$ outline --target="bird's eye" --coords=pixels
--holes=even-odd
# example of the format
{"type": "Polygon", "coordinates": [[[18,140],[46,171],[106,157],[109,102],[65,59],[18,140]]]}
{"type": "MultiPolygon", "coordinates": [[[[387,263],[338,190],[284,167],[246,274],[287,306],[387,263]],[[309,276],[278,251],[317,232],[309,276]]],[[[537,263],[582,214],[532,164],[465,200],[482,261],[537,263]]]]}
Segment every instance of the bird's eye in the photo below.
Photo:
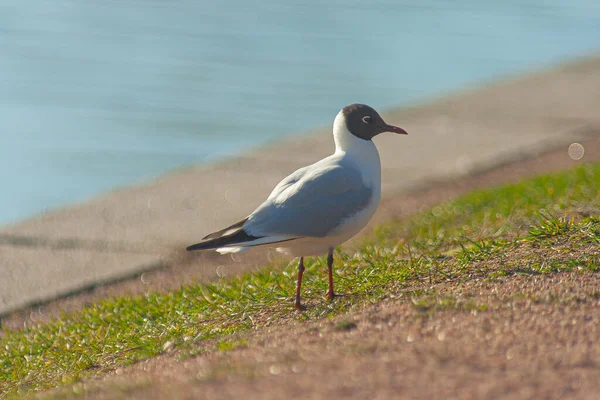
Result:
{"type": "Polygon", "coordinates": [[[372,120],[370,116],[364,116],[362,119],[363,122],[367,124],[370,124],[372,120]]]}

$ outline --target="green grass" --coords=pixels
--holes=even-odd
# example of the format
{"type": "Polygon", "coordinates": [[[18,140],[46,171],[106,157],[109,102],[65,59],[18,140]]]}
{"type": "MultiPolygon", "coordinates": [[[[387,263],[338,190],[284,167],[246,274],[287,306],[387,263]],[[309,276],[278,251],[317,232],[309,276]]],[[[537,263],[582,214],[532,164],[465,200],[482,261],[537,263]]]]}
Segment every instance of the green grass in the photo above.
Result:
{"type": "Polygon", "coordinates": [[[457,240],[474,241],[499,237],[510,238],[521,235],[542,218],[554,219],[572,213],[583,215],[595,215],[600,207],[600,168],[598,164],[586,164],[570,171],[523,180],[519,183],[505,186],[490,190],[476,190],[453,201],[438,205],[410,220],[393,223],[381,227],[372,240],[390,245],[399,237],[411,242],[415,246],[426,247],[433,245],[445,247],[455,244],[457,240]]]}
{"type": "Polygon", "coordinates": [[[439,297],[434,295],[432,296],[425,296],[418,298],[413,298],[412,301],[413,307],[418,311],[422,313],[431,314],[432,312],[449,310],[472,311],[484,311],[487,309],[487,305],[483,304],[478,304],[471,300],[464,301],[453,296],[446,295],[439,297]]]}
{"type": "Polygon", "coordinates": [[[356,328],[357,324],[354,322],[350,320],[346,319],[340,321],[335,325],[334,329],[338,331],[348,331],[356,328]]]}
{"type": "MultiPolygon", "coordinates": [[[[227,351],[244,346],[246,342],[234,334],[269,325],[316,319],[343,313],[361,304],[389,299],[403,298],[412,302],[416,313],[455,312],[474,310],[485,311],[487,306],[438,295],[422,288],[436,282],[471,279],[474,275],[491,279],[512,274],[535,274],[569,271],[592,273],[599,270],[600,220],[594,214],[600,207],[600,164],[587,164],[567,172],[531,179],[492,190],[476,191],[403,221],[395,221],[378,228],[356,254],[336,253],[335,281],[338,291],[348,294],[331,303],[326,300],[326,267],[323,258],[308,263],[303,288],[308,311],[301,313],[292,308],[297,263],[267,267],[257,272],[211,284],[194,284],[169,293],[155,293],[140,297],[123,297],[105,300],[46,324],[6,333],[0,340],[0,397],[74,383],[84,378],[176,349],[189,356],[208,350],[227,351]]],[[[354,329],[349,318],[336,326],[338,330],[354,329]]]]}

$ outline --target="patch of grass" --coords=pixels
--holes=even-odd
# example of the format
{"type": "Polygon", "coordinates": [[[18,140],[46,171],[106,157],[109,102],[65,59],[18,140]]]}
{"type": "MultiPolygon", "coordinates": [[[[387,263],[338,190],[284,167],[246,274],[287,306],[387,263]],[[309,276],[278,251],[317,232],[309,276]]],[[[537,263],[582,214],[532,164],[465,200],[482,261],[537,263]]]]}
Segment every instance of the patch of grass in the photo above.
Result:
{"type": "Polygon", "coordinates": [[[489,276],[491,278],[501,277],[508,276],[508,272],[504,270],[499,270],[490,273],[489,276]]]}
{"type": "Polygon", "coordinates": [[[586,164],[565,172],[527,179],[517,183],[489,190],[477,190],[463,196],[454,201],[443,203],[409,220],[392,223],[376,230],[376,234],[372,240],[380,244],[395,245],[393,241],[400,236],[414,247],[453,248],[468,238],[475,241],[485,239],[503,238],[512,239],[527,234],[529,227],[545,216],[554,219],[573,214],[584,216],[597,215],[600,208],[600,164],[586,164]]]}
{"type": "Polygon", "coordinates": [[[353,321],[346,319],[340,321],[335,325],[334,329],[338,331],[348,331],[356,328],[357,324],[353,321]]]}
{"type": "Polygon", "coordinates": [[[527,240],[533,240],[538,241],[558,236],[570,231],[573,226],[573,218],[569,219],[565,218],[554,218],[548,214],[540,213],[539,223],[528,230],[529,236],[524,239],[527,240]]]}
{"type": "Polygon", "coordinates": [[[216,346],[216,348],[220,351],[224,352],[225,351],[230,351],[239,348],[243,348],[247,346],[247,341],[243,339],[235,339],[225,340],[226,339],[219,341],[216,346]]]}
{"type": "MultiPolygon", "coordinates": [[[[347,294],[331,303],[326,301],[326,267],[324,259],[316,259],[306,265],[304,293],[308,311],[302,313],[294,311],[292,304],[296,273],[296,263],[265,268],[257,272],[211,284],[188,285],[170,293],[155,293],[139,297],[126,296],[102,301],[47,324],[5,333],[0,342],[0,397],[67,384],[166,352],[177,351],[191,355],[209,339],[215,340],[217,350],[227,351],[245,344],[231,339],[237,333],[288,321],[305,321],[343,313],[360,304],[391,298],[411,299],[417,311],[468,310],[484,311],[485,306],[449,297],[439,298],[424,288],[432,283],[453,280],[459,281],[478,276],[491,278],[519,273],[548,273],[567,270],[584,273],[597,272],[599,263],[600,220],[592,215],[600,208],[600,164],[582,166],[568,172],[526,180],[517,184],[485,191],[477,191],[422,213],[408,220],[383,226],[354,254],[336,253],[335,278],[338,291],[347,294]]],[[[337,330],[352,329],[351,324],[338,323],[337,330]]]]}
{"type": "Polygon", "coordinates": [[[585,303],[590,301],[595,302],[599,297],[597,292],[581,293],[576,295],[571,293],[565,292],[567,293],[547,293],[542,295],[538,294],[524,293],[516,293],[512,295],[513,299],[519,300],[520,299],[524,299],[536,304],[551,304],[568,305],[585,303]]]}
{"type": "Polygon", "coordinates": [[[478,304],[471,300],[465,300],[449,295],[443,296],[426,296],[418,298],[412,298],[412,306],[419,312],[429,314],[439,311],[484,311],[489,307],[484,304],[478,304]]]}
{"type": "Polygon", "coordinates": [[[575,239],[588,243],[594,243],[600,245],[600,232],[597,227],[597,217],[583,217],[575,224],[575,217],[571,216],[570,218],[565,217],[553,218],[548,216],[542,215],[538,224],[533,226],[528,230],[529,234],[522,239],[525,241],[533,241],[545,244],[550,244],[554,242],[552,238],[563,236],[568,233],[575,239]]]}
{"type": "Polygon", "coordinates": [[[477,240],[479,241],[466,240],[466,244],[460,243],[461,251],[456,256],[457,260],[463,265],[470,265],[475,262],[486,260],[505,251],[512,246],[512,243],[505,240],[477,240]]]}

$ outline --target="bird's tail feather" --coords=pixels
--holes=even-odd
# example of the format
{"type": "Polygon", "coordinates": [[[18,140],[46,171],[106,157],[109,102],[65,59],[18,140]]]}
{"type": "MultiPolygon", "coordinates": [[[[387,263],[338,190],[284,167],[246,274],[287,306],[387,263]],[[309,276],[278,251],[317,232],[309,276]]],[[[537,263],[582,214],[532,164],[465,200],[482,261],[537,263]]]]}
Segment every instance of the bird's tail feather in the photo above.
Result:
{"type": "Polygon", "coordinates": [[[246,232],[243,227],[248,218],[247,218],[219,231],[212,233],[204,237],[202,241],[196,244],[186,247],[187,251],[231,248],[231,251],[224,251],[225,253],[232,252],[234,248],[247,248],[276,243],[297,239],[283,236],[255,236],[246,232]]]}
{"type": "MultiPolygon", "coordinates": [[[[246,242],[251,242],[261,238],[263,238],[250,235],[242,229],[240,229],[230,234],[218,237],[211,238],[212,234],[207,236],[207,239],[186,248],[186,251],[215,249],[235,245],[240,245],[246,242]]],[[[227,232],[228,228],[227,228],[222,231],[227,232]]]]}

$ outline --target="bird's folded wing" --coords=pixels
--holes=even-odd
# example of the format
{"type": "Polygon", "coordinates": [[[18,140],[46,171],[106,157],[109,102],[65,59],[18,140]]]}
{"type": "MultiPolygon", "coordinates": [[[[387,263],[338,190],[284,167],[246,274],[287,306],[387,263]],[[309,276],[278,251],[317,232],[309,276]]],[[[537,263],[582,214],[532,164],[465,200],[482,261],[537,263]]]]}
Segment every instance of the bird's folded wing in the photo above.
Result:
{"type": "Polygon", "coordinates": [[[253,213],[249,217],[243,228],[250,234],[257,236],[283,235],[287,237],[321,237],[325,236],[336,228],[346,219],[351,217],[366,207],[371,200],[373,193],[372,188],[365,185],[359,170],[353,167],[336,165],[325,165],[321,167],[299,170],[281,183],[266,201],[253,213]]]}

